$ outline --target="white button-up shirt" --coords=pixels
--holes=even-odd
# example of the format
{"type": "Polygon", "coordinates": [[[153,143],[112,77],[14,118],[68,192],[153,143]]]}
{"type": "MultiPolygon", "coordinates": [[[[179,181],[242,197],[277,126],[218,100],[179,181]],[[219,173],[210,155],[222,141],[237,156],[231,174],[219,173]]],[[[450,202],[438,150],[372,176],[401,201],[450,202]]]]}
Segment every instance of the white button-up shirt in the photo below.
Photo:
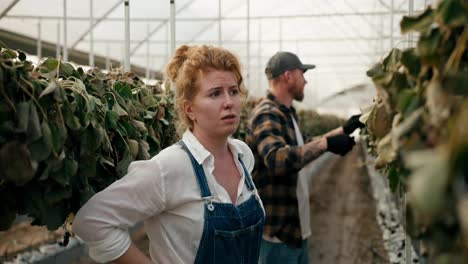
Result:
{"type": "MultiPolygon", "coordinates": [[[[127,229],[140,221],[144,220],[146,231],[150,241],[150,254],[154,263],[194,263],[203,230],[205,202],[201,198],[200,189],[189,157],[180,145],[175,144],[163,150],[150,160],[132,162],[128,168],[128,174],[91,198],[77,213],[73,226],[73,231],[89,245],[89,255],[98,262],[106,262],[114,260],[126,252],[132,242],[127,229]]],[[[214,202],[239,204],[249,199],[253,193],[247,189],[243,168],[237,158],[239,154],[245,165],[247,171],[251,172],[254,165],[254,157],[248,146],[243,142],[229,137],[228,143],[241,177],[238,187],[237,195],[237,201],[232,202],[228,193],[214,178],[214,156],[205,149],[190,131],[186,131],[182,139],[197,161],[203,167],[214,202]]]]}

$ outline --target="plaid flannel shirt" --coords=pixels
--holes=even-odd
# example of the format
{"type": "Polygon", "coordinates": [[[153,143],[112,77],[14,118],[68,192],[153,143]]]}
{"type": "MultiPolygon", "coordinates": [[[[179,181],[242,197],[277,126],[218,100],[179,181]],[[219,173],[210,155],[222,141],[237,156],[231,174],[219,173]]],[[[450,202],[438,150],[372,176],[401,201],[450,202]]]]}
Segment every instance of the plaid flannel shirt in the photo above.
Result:
{"type": "Polygon", "coordinates": [[[262,100],[254,109],[248,124],[248,132],[246,140],[255,157],[255,166],[252,175],[266,211],[266,221],[263,233],[271,237],[276,237],[288,245],[298,248],[302,246],[302,240],[296,191],[298,174],[304,165],[304,154],[303,147],[298,147],[291,114],[298,121],[294,107],[289,108],[279,102],[272,94],[268,93],[267,97],[262,100]]]}

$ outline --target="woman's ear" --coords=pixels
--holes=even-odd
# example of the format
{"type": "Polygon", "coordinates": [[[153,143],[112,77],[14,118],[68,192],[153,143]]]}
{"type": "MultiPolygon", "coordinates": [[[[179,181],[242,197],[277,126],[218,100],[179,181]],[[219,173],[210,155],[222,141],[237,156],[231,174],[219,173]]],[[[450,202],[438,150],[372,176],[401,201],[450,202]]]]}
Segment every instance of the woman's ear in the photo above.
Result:
{"type": "Polygon", "coordinates": [[[193,110],[193,106],[191,102],[186,100],[183,103],[183,108],[185,113],[188,117],[190,119],[193,121],[195,120],[195,116],[193,110]]]}

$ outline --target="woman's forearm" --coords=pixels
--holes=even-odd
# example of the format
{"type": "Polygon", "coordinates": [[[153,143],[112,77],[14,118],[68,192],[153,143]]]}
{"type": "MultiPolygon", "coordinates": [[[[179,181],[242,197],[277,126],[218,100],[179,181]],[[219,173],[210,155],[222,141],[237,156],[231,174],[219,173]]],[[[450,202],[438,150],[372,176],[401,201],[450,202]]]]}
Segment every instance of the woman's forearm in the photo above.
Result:
{"type": "Polygon", "coordinates": [[[112,262],[112,263],[119,264],[130,264],[128,263],[137,264],[152,264],[153,262],[145,255],[132,243],[127,251],[121,256],[112,262]]]}

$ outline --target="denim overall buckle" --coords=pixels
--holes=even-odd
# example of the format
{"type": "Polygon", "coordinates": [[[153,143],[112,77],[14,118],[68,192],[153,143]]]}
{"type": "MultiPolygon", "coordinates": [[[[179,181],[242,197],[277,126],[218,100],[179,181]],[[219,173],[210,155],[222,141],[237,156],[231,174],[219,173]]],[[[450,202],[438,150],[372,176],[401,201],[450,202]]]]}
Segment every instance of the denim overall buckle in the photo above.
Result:
{"type": "Polygon", "coordinates": [[[212,200],[213,196],[206,196],[208,197],[203,197],[203,200],[204,198],[206,205],[207,203],[207,208],[209,211],[213,211],[214,209],[214,205],[212,204],[212,200]]]}

